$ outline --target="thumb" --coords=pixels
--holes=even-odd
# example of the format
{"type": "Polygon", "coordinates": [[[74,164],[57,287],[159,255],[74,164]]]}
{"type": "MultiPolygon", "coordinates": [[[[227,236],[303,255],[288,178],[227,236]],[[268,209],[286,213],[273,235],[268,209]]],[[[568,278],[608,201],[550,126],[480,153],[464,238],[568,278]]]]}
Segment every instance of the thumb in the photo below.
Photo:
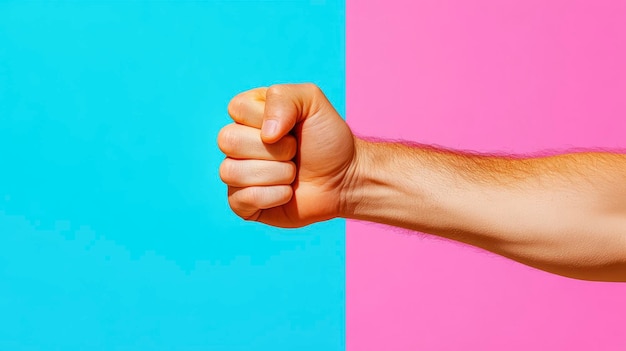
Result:
{"type": "Polygon", "coordinates": [[[301,122],[313,114],[312,107],[317,98],[317,93],[321,91],[314,84],[285,84],[283,85],[275,85],[268,88],[266,92],[265,106],[261,130],[261,137],[263,142],[271,144],[276,142],[289,133],[297,123],[301,122]]]}

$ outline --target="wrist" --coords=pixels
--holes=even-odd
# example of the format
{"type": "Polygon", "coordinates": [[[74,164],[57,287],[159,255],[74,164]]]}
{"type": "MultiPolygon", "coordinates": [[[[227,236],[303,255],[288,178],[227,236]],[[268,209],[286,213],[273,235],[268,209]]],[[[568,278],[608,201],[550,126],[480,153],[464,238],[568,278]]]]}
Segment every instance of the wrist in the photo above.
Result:
{"type": "Polygon", "coordinates": [[[365,178],[363,165],[366,161],[369,146],[367,141],[360,139],[353,135],[354,145],[354,155],[344,177],[339,198],[339,212],[338,217],[347,218],[354,218],[356,208],[363,199],[363,192],[361,188],[362,179],[365,178]]]}
{"type": "Polygon", "coordinates": [[[388,212],[401,211],[396,206],[403,190],[402,183],[397,177],[403,174],[398,174],[395,165],[398,154],[389,143],[368,141],[354,136],[355,155],[346,175],[341,197],[340,218],[374,221],[383,223],[388,222],[384,217],[394,214],[388,212]]]}
{"type": "Polygon", "coordinates": [[[374,222],[412,229],[426,229],[426,225],[419,220],[423,215],[433,215],[428,212],[435,207],[423,180],[428,173],[424,168],[426,162],[419,150],[397,143],[368,141],[354,137],[355,147],[355,156],[347,172],[340,200],[340,217],[374,222]]]}

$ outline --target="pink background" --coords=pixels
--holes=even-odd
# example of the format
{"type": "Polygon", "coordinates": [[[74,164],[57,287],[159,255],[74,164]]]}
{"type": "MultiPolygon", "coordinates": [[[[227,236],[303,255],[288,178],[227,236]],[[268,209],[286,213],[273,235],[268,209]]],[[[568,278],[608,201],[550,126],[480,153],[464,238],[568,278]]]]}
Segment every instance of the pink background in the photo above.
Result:
{"type": "MultiPolygon", "coordinates": [[[[415,1],[347,0],[347,119],[357,134],[398,139],[406,139],[464,149],[518,153],[565,150],[574,147],[626,148],[626,1],[415,1]]],[[[347,350],[626,350],[626,284],[597,283],[578,281],[538,271],[471,247],[419,235],[403,233],[377,225],[348,222],[347,237],[347,350]]]]}

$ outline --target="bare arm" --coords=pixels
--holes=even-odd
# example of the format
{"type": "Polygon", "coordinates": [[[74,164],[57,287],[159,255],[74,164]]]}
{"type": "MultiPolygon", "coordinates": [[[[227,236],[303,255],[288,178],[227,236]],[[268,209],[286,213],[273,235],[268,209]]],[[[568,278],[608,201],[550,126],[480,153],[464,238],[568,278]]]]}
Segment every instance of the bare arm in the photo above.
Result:
{"type": "Polygon", "coordinates": [[[392,143],[369,142],[355,138],[356,157],[342,193],[341,217],[377,222],[433,234],[474,245],[537,268],[570,277],[589,280],[626,281],[626,155],[605,153],[579,153],[539,158],[515,158],[472,155],[421,146],[414,146],[392,143]]]}
{"type": "Polygon", "coordinates": [[[626,155],[603,153],[575,153],[543,158],[520,158],[473,155],[417,145],[365,141],[354,137],[350,129],[318,88],[311,84],[290,84],[254,89],[236,96],[229,105],[229,113],[235,122],[223,128],[218,137],[218,145],[227,156],[220,168],[220,176],[228,186],[228,201],[234,212],[243,218],[281,227],[297,227],[337,217],[372,221],[437,235],[474,245],[534,267],[565,276],[587,280],[626,281],[626,155]]]}

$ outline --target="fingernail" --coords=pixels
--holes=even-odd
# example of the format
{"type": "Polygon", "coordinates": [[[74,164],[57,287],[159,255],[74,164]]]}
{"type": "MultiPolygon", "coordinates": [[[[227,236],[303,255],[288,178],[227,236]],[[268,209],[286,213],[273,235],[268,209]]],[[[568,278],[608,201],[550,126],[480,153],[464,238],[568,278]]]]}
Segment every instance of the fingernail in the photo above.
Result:
{"type": "Polygon", "coordinates": [[[275,120],[265,120],[262,126],[262,134],[267,137],[271,137],[275,135],[278,125],[277,121],[275,120]]]}

